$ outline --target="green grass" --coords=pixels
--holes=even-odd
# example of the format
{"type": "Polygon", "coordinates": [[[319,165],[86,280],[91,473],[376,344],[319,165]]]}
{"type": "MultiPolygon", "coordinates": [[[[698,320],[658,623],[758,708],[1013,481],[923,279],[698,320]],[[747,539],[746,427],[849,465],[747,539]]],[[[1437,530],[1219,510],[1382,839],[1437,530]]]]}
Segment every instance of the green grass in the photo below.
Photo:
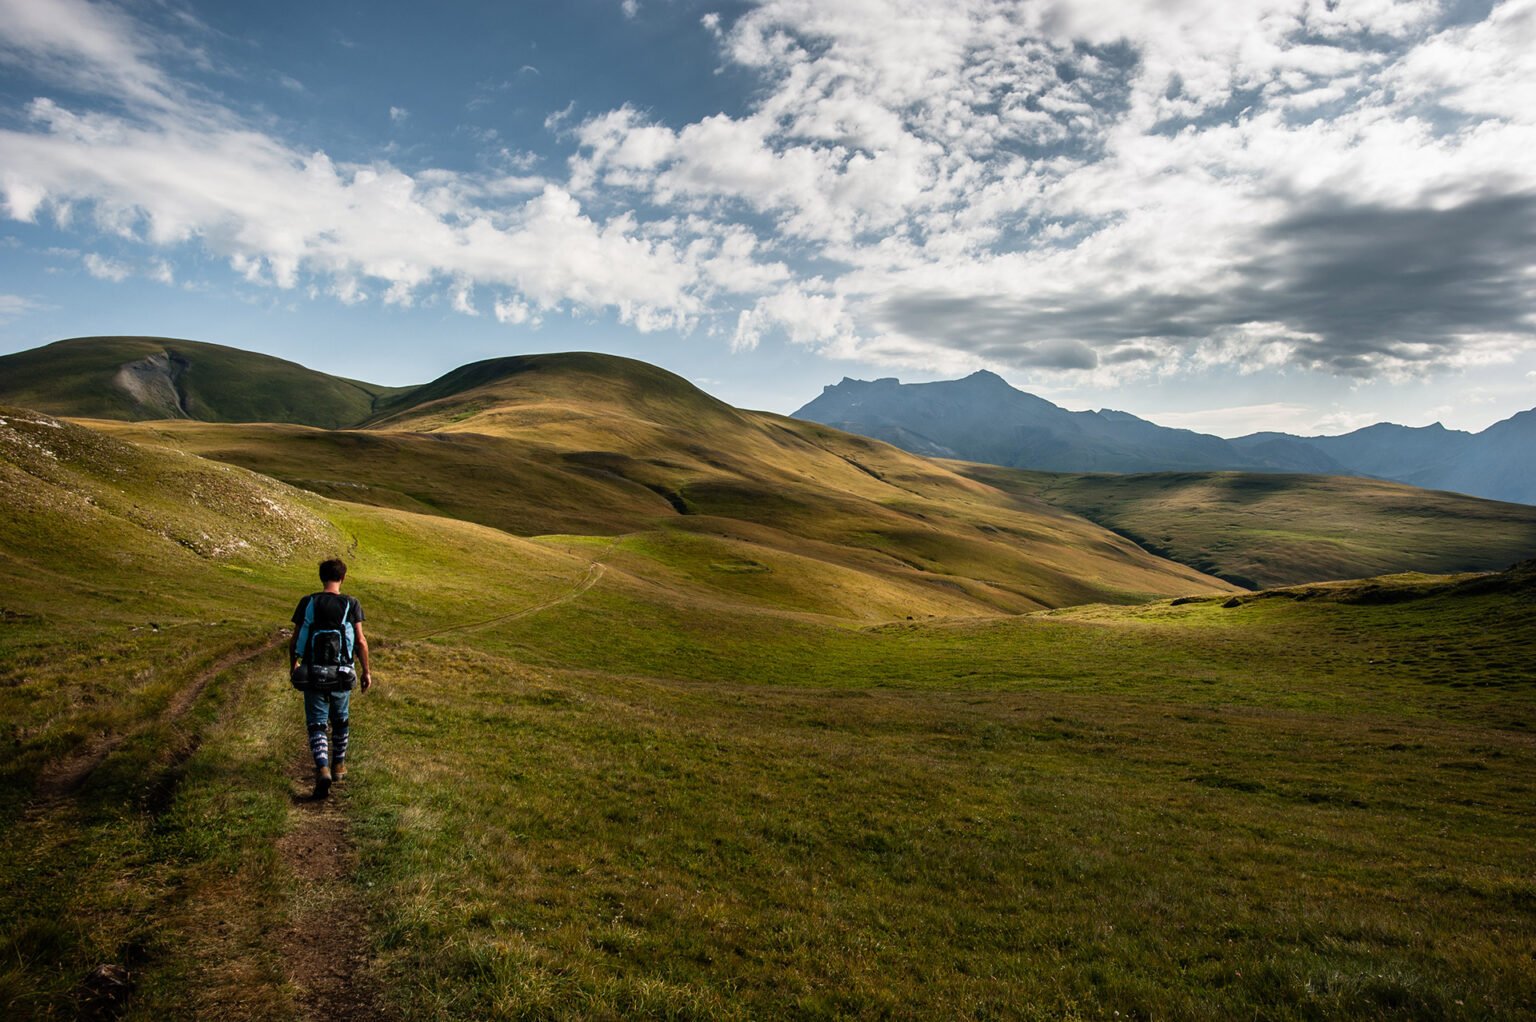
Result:
{"type": "Polygon", "coordinates": [[[286,825],[287,785],[276,767],[283,761],[291,727],[273,728],[269,663],[216,678],[185,715],[166,723],[145,712],[127,742],[116,748],[78,789],[57,805],[20,807],[9,797],[3,811],[6,849],[0,855],[0,957],[0,1003],[11,1018],[74,1018],[94,1012],[86,977],[100,964],[124,965],[136,976],[135,1017],[188,1016],[196,1005],[243,1002],[250,1017],[270,1017],[263,1010],[281,1002],[276,990],[281,971],[262,935],[279,917],[283,881],[271,843],[286,825]]]}
{"type": "Polygon", "coordinates": [[[1228,472],[1127,475],[1066,475],[954,463],[966,475],[1012,493],[1049,501],[1132,539],[1148,550],[1252,589],[1414,571],[1437,573],[1501,570],[1536,553],[1536,508],[1362,478],[1228,472]]]}
{"type": "Polygon", "coordinates": [[[1054,1017],[1513,1017],[1536,1004],[1527,958],[1536,947],[1529,799],[1534,781],[1530,679],[1472,659],[1447,686],[1437,665],[1372,663],[1378,653],[1530,656],[1529,638],[1512,648],[1463,633],[1465,617],[1518,616],[1498,595],[1470,603],[1362,607],[1336,603],[1097,610],[978,626],[843,632],[819,667],[729,650],[739,681],[708,677],[712,663],[638,674],[655,653],[579,669],[490,655],[486,645],[413,644],[396,650],[397,666],[417,683],[393,687],[374,706],[369,786],[358,788],[367,876],[386,891],[378,947],[408,1014],[426,1017],[620,1017],[638,1010],[681,1016],[1054,1017]],[[1354,638],[1401,627],[1361,649],[1354,638]]]}
{"type": "MultiPolygon", "coordinates": [[[[177,714],[177,695],[228,651],[251,646],[285,620],[320,556],[342,552],[366,609],[379,686],[356,703],[352,778],[343,790],[360,866],[339,881],[366,912],[367,986],[403,1018],[1519,1018],[1536,1011],[1536,844],[1529,807],[1536,787],[1536,654],[1530,571],[1493,580],[1409,578],[1132,606],[1087,605],[1020,617],[989,609],[965,588],[967,547],[872,532],[852,554],[813,556],[830,538],[785,539],[761,522],[699,514],[613,536],[549,535],[530,540],[448,517],[328,499],[229,467],[9,411],[0,464],[0,708],[12,754],[0,771],[0,1007],[9,1018],[73,1018],[88,1009],[85,978],[100,963],[128,964],[137,980],[125,1017],[285,1018],[299,1013],[279,949],[298,882],[275,848],[293,819],[286,768],[304,753],[298,705],[276,654],[218,674],[177,714]],[[114,744],[76,790],[42,799],[49,767],[105,740],[114,744]],[[957,571],[884,575],[860,569],[888,546],[957,571]]],[[[974,513],[1025,545],[1074,526],[1062,515],[1009,518],[978,488],[974,513]]],[[[849,454],[900,485],[921,491],[920,462],[849,454]]],[[[961,515],[959,496],[920,513],[961,515]]]]}

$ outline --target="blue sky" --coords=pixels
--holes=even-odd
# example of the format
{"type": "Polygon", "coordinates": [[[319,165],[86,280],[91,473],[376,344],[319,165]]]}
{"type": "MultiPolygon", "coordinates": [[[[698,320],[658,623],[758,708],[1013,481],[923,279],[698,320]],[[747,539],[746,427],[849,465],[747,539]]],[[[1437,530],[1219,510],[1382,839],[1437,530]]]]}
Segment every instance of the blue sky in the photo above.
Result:
{"type": "Polygon", "coordinates": [[[0,352],[92,333],[182,336],[264,351],[331,372],[388,384],[419,383],[475,358],[584,348],[648,359],[739,405],[789,412],[844,376],[935,380],[985,368],[1067,407],[1116,407],[1162,422],[1231,435],[1261,429],[1335,433],[1378,420],[1479,429],[1536,401],[1536,0],[1487,3],[1426,0],[1166,0],[1158,4],[1016,0],[574,0],[564,3],[223,3],[0,0],[0,352]]]}

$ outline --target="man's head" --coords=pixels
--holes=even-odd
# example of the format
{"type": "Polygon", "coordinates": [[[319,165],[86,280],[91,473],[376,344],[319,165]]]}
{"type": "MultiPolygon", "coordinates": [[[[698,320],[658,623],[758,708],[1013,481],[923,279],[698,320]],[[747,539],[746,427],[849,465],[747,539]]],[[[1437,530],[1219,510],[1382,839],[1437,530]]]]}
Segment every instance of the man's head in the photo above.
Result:
{"type": "Polygon", "coordinates": [[[347,571],[347,565],[339,558],[333,558],[320,562],[319,567],[319,578],[322,584],[337,583],[344,581],[347,571]]]}

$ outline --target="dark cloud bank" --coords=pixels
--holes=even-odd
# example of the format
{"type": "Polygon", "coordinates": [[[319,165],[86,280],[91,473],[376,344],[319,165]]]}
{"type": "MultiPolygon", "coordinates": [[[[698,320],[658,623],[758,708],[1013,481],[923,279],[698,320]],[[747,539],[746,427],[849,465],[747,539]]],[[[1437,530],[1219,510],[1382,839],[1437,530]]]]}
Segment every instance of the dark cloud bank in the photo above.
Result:
{"type": "Polygon", "coordinates": [[[1456,355],[1472,335],[1536,335],[1531,273],[1536,267],[1536,194],[1485,196],[1445,208],[1397,209],[1338,201],[1320,202],[1268,228],[1255,242],[1256,255],[1237,269],[1241,282],[1227,291],[1200,294],[1135,292],[1110,298],[1086,294],[1046,307],[1026,301],[919,292],[885,300],[874,312],[881,326],[1021,368],[1081,369],[1158,357],[1136,341],[1155,338],[1192,344],[1249,324],[1277,324],[1293,334],[1295,363],[1344,374],[1367,375],[1386,363],[1440,363],[1456,355]]]}

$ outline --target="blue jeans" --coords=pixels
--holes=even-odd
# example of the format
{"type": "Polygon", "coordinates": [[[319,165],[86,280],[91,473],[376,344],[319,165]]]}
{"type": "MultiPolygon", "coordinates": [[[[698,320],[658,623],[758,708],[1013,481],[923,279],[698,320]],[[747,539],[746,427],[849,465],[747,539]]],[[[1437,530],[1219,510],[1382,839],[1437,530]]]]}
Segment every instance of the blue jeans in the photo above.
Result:
{"type": "Polygon", "coordinates": [[[306,691],[304,695],[305,703],[305,714],[311,752],[317,768],[327,768],[332,762],[340,764],[347,754],[349,731],[348,711],[350,691],[332,692],[315,692],[306,691]],[[326,735],[328,722],[332,736],[326,735]]]}
{"type": "Polygon", "coordinates": [[[329,722],[343,722],[348,721],[350,690],[337,692],[304,692],[305,719],[308,726],[324,726],[329,722]]]}

